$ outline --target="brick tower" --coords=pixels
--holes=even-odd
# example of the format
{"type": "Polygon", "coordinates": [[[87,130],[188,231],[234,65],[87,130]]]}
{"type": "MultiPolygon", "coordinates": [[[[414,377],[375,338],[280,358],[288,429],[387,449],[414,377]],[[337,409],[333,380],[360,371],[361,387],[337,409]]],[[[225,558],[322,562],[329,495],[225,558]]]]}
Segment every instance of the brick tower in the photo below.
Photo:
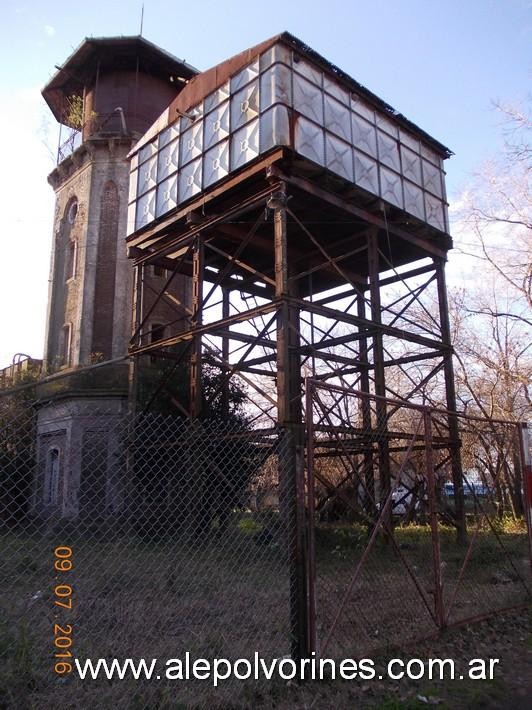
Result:
{"type": "MultiPolygon", "coordinates": [[[[75,372],[85,366],[126,356],[131,330],[132,268],[127,259],[125,239],[128,229],[129,151],[197,71],[144,39],[144,37],[86,38],[44,87],[42,94],[61,128],[56,167],[49,176],[56,198],[44,361],[45,372],[73,371],[38,410],[38,470],[34,509],[59,516],[76,516],[82,507],[90,515],[115,507],[116,497],[109,485],[110,464],[117,459],[116,445],[109,440],[110,422],[123,415],[127,405],[127,366],[122,363],[81,378],[75,372]]],[[[165,336],[161,325],[168,317],[168,303],[155,306],[146,329],[153,339],[165,336]]],[[[188,279],[184,276],[174,282],[169,297],[188,302],[188,279]]],[[[154,265],[145,274],[146,283],[160,288],[166,277],[165,268],[154,265]]]]}

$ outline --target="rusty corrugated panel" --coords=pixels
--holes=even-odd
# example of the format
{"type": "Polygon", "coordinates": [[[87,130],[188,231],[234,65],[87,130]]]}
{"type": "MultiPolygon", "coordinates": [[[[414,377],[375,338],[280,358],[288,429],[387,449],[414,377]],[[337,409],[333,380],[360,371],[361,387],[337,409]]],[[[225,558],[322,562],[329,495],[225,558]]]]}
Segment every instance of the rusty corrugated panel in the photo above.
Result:
{"type": "Polygon", "coordinates": [[[208,70],[197,75],[189,82],[174,101],[170,104],[169,123],[173,122],[177,117],[179,112],[186,112],[204,98],[226,82],[231,76],[250,63],[268,49],[283,38],[286,32],[275,36],[224,61],[208,70]]]}

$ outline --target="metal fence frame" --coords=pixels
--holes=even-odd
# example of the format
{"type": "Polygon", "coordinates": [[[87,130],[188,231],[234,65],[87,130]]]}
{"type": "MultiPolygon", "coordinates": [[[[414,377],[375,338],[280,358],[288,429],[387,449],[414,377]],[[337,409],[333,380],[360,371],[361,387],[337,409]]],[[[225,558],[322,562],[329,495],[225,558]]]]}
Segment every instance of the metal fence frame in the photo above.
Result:
{"type": "MultiPolygon", "coordinates": [[[[484,503],[469,484],[475,503],[476,519],[469,536],[455,586],[450,596],[444,594],[444,582],[442,572],[446,562],[442,559],[442,511],[436,500],[436,471],[434,457],[436,435],[434,431],[436,418],[447,420],[451,417],[463,426],[475,424],[506,428],[513,433],[514,453],[517,452],[523,483],[528,544],[528,562],[532,570],[532,530],[530,508],[532,481],[527,424],[504,420],[484,418],[366,393],[316,379],[306,378],[306,438],[307,457],[306,502],[308,514],[307,555],[309,652],[324,654],[330,649],[330,643],[335,627],[339,625],[348,599],[362,571],[378,536],[383,534],[404,566],[404,573],[410,577],[419,593],[418,608],[426,607],[433,621],[433,629],[428,633],[421,633],[414,640],[432,636],[450,626],[466,623],[530,603],[532,599],[532,583],[524,579],[507,553],[484,503]],[[315,450],[320,444],[314,408],[320,391],[335,395],[337,399],[325,414],[330,425],[330,414],[335,405],[340,409],[346,398],[356,398],[361,410],[372,405],[376,412],[381,407],[382,427],[378,422],[365,431],[353,428],[353,432],[370,442],[381,436],[381,442],[389,436],[386,427],[390,412],[405,411],[418,418],[417,429],[409,434],[409,443],[405,444],[406,456],[390,488],[384,491],[384,501],[375,510],[376,517],[369,529],[367,541],[351,575],[348,587],[344,593],[330,627],[321,640],[317,631],[317,618],[320,613],[320,603],[317,597],[317,582],[319,574],[316,563],[316,544],[315,495],[316,481],[322,478],[315,468],[315,450]],[[423,581],[419,580],[395,539],[391,510],[394,492],[400,485],[401,475],[415,441],[422,441],[427,489],[428,521],[430,532],[431,581],[432,606],[423,590],[423,581]],[[453,618],[452,612],[471,557],[475,541],[484,520],[503,551],[503,557],[523,584],[524,592],[522,603],[494,607],[482,613],[453,618]]],[[[337,417],[344,422],[344,435],[350,427],[342,411],[337,417]]],[[[338,435],[338,455],[344,455],[342,438],[338,435]]],[[[345,504],[353,505],[343,496],[345,504]]]]}

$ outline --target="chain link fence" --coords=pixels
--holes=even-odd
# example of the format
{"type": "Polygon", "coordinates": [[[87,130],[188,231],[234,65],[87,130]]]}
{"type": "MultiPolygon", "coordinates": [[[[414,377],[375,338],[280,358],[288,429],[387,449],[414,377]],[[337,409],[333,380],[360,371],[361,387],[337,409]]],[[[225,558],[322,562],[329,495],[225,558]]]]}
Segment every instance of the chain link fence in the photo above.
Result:
{"type": "Polygon", "coordinates": [[[449,412],[371,396],[318,382],[309,383],[307,405],[310,496],[309,508],[314,508],[315,569],[314,646],[320,654],[336,657],[357,657],[385,647],[399,646],[435,634],[442,628],[532,601],[531,559],[525,511],[524,477],[519,424],[458,415],[459,444],[452,442],[449,412]],[[458,463],[463,491],[461,505],[453,467],[458,463]],[[459,506],[463,505],[466,539],[460,540],[459,506]]]}
{"type": "Polygon", "coordinates": [[[453,446],[448,413],[316,383],[308,385],[305,442],[298,431],[260,425],[230,411],[192,423],[185,416],[137,409],[136,414],[112,372],[104,369],[93,387],[62,379],[0,391],[0,696],[6,708],[34,708],[67,707],[138,708],[251,706],[277,692],[272,682],[228,678],[215,688],[210,681],[153,679],[81,680],[74,669],[75,659],[158,659],[163,668],[166,659],[237,659],[297,657],[303,644],[326,657],[356,657],[432,635],[442,628],[531,600],[530,558],[523,506],[523,471],[518,424],[459,417],[460,447],[453,446]],[[467,541],[457,543],[456,454],[461,463],[467,541]]]}
{"type": "Polygon", "coordinates": [[[148,413],[128,414],[125,398],[57,396],[44,400],[34,388],[0,396],[0,521],[1,557],[0,694],[6,707],[52,708],[64,704],[67,683],[69,707],[165,707],[173,701],[210,706],[240,695],[242,683],[233,677],[216,687],[201,681],[179,683],[160,680],[81,681],[74,670],[74,659],[146,659],[191,658],[252,658],[255,651],[267,660],[290,654],[293,634],[291,630],[289,557],[293,520],[287,507],[290,483],[284,473],[282,443],[276,430],[250,430],[237,418],[192,423],[182,417],[148,413]]]}

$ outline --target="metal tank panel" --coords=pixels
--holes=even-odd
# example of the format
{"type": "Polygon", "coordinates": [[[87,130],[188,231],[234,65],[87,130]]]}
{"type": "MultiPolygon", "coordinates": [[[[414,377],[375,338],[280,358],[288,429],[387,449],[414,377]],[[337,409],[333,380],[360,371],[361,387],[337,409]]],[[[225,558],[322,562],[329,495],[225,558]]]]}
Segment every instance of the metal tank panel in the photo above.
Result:
{"type": "Polygon", "coordinates": [[[280,42],[264,52],[170,125],[161,130],[161,121],[154,125],[139,144],[133,155],[131,176],[129,233],[136,231],[208,188],[274,147],[287,146],[303,157],[444,232],[448,231],[442,158],[431,146],[402,127],[393,117],[375,108],[366,98],[348,90],[341,79],[329,74],[300,56],[289,47],[280,42]]]}

